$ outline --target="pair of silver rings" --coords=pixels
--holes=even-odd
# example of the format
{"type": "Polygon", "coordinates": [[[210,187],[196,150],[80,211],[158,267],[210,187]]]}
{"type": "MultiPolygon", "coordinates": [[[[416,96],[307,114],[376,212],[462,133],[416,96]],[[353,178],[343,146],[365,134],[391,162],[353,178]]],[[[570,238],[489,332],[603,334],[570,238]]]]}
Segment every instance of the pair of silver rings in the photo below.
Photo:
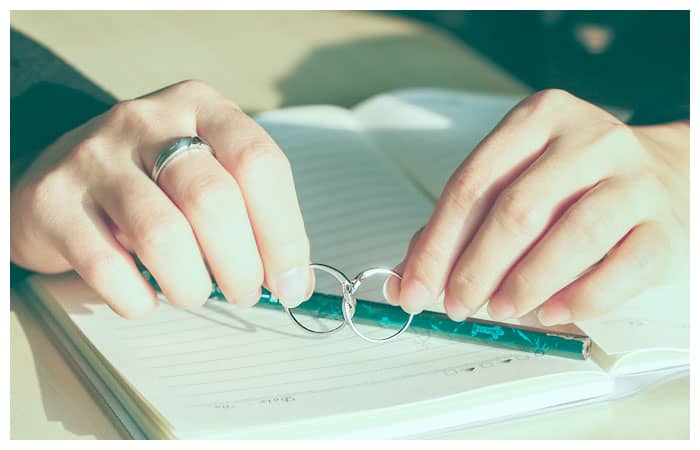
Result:
{"type": "MultiPolygon", "coordinates": [[[[413,319],[414,314],[409,314],[404,324],[394,333],[385,337],[377,338],[368,336],[359,330],[353,319],[357,306],[357,301],[356,294],[363,281],[371,277],[378,276],[395,277],[401,280],[401,276],[393,270],[385,268],[370,268],[359,273],[355,278],[351,280],[341,271],[331,266],[323,264],[313,263],[309,265],[311,269],[324,271],[332,276],[339,282],[342,295],[342,310],[343,321],[333,328],[328,330],[318,330],[307,327],[296,317],[291,309],[285,307],[286,312],[295,324],[307,332],[316,335],[332,334],[340,330],[345,326],[349,326],[356,335],[369,342],[376,343],[383,343],[391,341],[397,338],[408,329],[413,319]]],[[[374,318],[375,321],[380,318],[374,318]]]]}

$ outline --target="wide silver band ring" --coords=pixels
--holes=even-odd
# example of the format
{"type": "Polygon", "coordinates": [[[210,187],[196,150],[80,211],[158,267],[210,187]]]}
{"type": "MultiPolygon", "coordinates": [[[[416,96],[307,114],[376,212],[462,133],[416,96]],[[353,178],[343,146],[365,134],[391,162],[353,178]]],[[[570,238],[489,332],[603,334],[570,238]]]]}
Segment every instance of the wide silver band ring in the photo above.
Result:
{"type": "Polygon", "coordinates": [[[173,143],[160,153],[156,159],[152,171],[151,176],[155,183],[158,183],[158,178],[167,165],[179,156],[191,151],[206,151],[213,155],[214,153],[212,148],[203,140],[197,136],[190,137],[184,137],[176,139],[173,143]]]}

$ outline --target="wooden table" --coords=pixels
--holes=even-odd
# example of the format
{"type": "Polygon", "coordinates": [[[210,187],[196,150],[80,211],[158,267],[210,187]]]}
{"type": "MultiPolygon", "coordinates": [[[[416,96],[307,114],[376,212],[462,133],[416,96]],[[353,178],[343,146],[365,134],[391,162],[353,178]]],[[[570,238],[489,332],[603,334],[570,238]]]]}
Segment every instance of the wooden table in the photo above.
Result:
{"type": "MultiPolygon", "coordinates": [[[[371,13],[343,12],[61,12],[24,11],[11,13],[11,26],[36,39],[120,99],[132,98],[184,79],[200,79],[209,82],[249,113],[297,104],[326,103],[349,106],[376,93],[403,87],[431,86],[497,93],[525,94],[527,89],[468,47],[435,30],[394,17],[371,13]]],[[[55,347],[21,297],[11,290],[11,437],[16,438],[69,439],[88,438],[120,438],[119,433],[55,347]]],[[[446,438],[689,438],[689,382],[687,376],[625,400],[584,407],[438,436],[446,438]]]]}

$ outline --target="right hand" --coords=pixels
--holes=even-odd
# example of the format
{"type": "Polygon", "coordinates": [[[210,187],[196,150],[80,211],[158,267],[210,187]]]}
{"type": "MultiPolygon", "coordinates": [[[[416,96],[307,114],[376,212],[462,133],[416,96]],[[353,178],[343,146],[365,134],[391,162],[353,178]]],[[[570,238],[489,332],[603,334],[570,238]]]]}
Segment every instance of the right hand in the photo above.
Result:
{"type": "Polygon", "coordinates": [[[128,250],[133,251],[155,277],[167,299],[177,307],[197,307],[205,302],[212,287],[207,265],[229,302],[244,306],[256,304],[263,284],[289,308],[308,298],[313,290],[313,278],[309,269],[310,250],[288,160],[270,136],[240,109],[209,86],[197,81],[185,81],[137,99],[121,102],[102,115],[69,132],[47,147],[21,178],[11,193],[11,260],[18,265],[37,272],[56,273],[74,269],[116,313],[129,318],[144,316],[158,305],[154,291],[139,272],[128,250]],[[158,153],[179,137],[199,135],[213,147],[216,156],[195,151],[172,161],[163,171],[156,185],[149,176],[158,153]]]}

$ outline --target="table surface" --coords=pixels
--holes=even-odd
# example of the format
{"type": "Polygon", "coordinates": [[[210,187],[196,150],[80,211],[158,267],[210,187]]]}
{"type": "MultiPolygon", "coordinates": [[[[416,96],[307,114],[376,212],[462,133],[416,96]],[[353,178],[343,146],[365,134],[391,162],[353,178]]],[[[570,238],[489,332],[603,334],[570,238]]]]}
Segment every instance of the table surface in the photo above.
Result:
{"type": "MultiPolygon", "coordinates": [[[[428,86],[497,93],[525,94],[529,90],[469,47],[436,30],[397,18],[373,13],[316,11],[310,12],[75,12],[13,11],[11,25],[37,40],[120,99],[132,98],[184,79],[202,79],[218,89],[249,113],[298,104],[325,103],[350,106],[374,94],[397,88],[428,86]]],[[[114,439],[122,436],[61,355],[22,298],[11,289],[10,329],[11,333],[11,437],[51,439],[114,439]]],[[[450,433],[440,438],[689,438],[689,378],[683,377],[629,398],[450,433]]]]}

